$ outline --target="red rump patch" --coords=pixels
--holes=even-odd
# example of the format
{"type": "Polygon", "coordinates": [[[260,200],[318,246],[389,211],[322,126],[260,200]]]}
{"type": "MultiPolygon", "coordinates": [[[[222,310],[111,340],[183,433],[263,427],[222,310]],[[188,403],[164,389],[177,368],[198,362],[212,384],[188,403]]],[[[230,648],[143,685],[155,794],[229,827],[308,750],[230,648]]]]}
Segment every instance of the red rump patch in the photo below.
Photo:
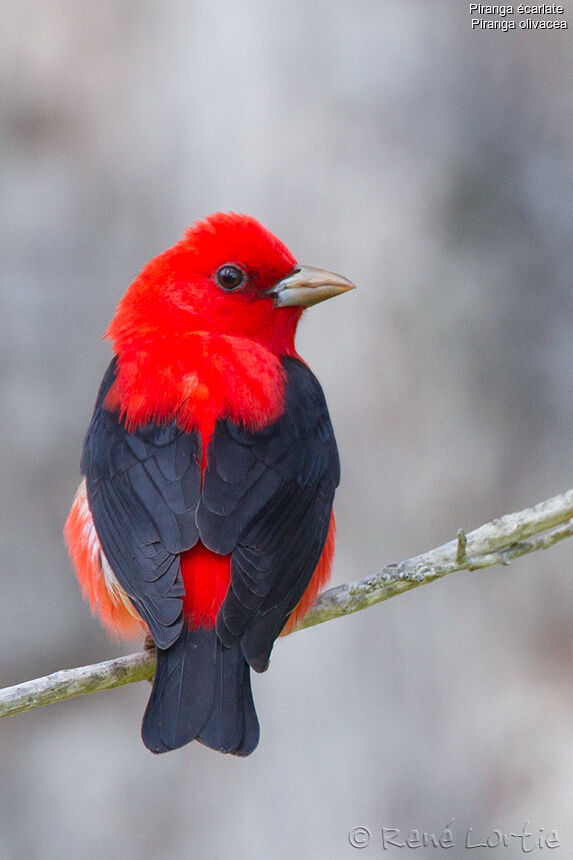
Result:
{"type": "Polygon", "coordinates": [[[200,542],[192,548],[181,555],[181,568],[185,589],[185,594],[183,602],[184,615],[189,623],[193,628],[214,626],[218,611],[226,595],[230,579],[230,556],[222,556],[210,551],[200,542]]]}

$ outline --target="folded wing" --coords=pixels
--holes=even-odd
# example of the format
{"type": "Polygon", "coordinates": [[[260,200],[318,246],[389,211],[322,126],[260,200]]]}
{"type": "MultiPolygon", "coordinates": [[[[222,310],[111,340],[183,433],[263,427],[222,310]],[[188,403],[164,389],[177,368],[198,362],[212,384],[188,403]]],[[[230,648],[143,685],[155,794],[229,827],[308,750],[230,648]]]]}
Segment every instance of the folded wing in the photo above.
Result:
{"type": "Polygon", "coordinates": [[[218,615],[216,628],[222,642],[228,646],[240,640],[246,658],[255,671],[266,669],[273,643],[304,592],[317,566],[327,537],[334,493],[339,481],[339,458],[333,432],[322,389],[311,371],[298,359],[283,358],[287,381],[284,413],[276,422],[260,431],[252,432],[225,420],[217,423],[209,448],[197,520],[201,541],[214,552],[231,555],[231,584],[218,615]]]}
{"type": "Polygon", "coordinates": [[[199,442],[196,433],[184,433],[174,422],[163,425],[151,423],[132,433],[128,432],[116,413],[103,408],[104,400],[115,379],[117,362],[114,358],[105,374],[84,443],[82,465],[86,480],[89,505],[102,549],[116,577],[147,624],[155,643],[161,648],[167,648],[177,639],[183,623],[182,602],[184,591],[179,562],[180,553],[194,545],[198,539],[195,516],[200,490],[199,442]]]}

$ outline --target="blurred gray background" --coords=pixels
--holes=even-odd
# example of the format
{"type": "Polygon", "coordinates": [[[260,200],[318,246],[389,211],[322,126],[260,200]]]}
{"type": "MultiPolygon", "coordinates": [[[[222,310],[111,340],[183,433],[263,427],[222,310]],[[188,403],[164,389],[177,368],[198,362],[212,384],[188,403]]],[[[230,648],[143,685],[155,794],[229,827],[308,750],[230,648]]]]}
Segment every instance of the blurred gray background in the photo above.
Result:
{"type": "MultiPolygon", "coordinates": [[[[345,582],[453,538],[456,533],[569,488],[572,481],[573,365],[571,268],[573,187],[572,32],[471,32],[469,4],[444,0],[294,0],[281,4],[267,0],[44,2],[4,0],[0,11],[2,311],[0,317],[2,463],[0,661],[2,686],[139,648],[109,641],[82,600],[64,550],[61,529],[79,479],[80,447],[110,348],[99,340],[127,286],[148,259],[176,241],[192,221],[215,210],[248,211],[281,237],[300,261],[337,270],[357,282],[360,291],[307,312],[297,344],[325,387],[344,465],[337,505],[339,532],[334,582],[345,582]]],[[[277,643],[270,672],[253,680],[263,740],[247,761],[218,755],[196,744],[158,758],[147,753],[138,735],[148,684],[81,698],[2,721],[0,728],[0,858],[347,858],[355,855],[347,832],[363,824],[373,835],[360,857],[382,856],[382,826],[440,833],[450,822],[456,850],[417,849],[415,857],[523,857],[520,845],[490,851],[462,849],[469,826],[475,841],[494,832],[557,830],[562,847],[542,856],[573,857],[573,586],[570,541],[506,567],[452,577],[363,612],[297,634],[277,643]]]]}

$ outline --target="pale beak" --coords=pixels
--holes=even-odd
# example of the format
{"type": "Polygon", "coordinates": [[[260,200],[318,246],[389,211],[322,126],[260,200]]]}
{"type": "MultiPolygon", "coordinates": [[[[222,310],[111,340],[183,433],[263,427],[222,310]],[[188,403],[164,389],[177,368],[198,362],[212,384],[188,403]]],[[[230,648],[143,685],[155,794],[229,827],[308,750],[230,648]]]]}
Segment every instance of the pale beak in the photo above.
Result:
{"type": "Polygon", "coordinates": [[[307,266],[297,266],[290,274],[278,282],[267,294],[274,297],[275,307],[281,307],[300,306],[307,307],[356,288],[354,284],[347,279],[339,275],[323,269],[307,266]]]}

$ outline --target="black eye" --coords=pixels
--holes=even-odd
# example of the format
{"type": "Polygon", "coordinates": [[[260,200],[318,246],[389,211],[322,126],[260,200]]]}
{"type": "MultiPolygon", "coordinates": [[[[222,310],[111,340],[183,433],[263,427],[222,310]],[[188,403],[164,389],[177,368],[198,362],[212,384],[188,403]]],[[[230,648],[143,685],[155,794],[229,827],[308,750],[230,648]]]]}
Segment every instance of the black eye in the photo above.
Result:
{"type": "Polygon", "coordinates": [[[216,279],[219,285],[225,290],[230,291],[237,289],[243,284],[246,279],[246,273],[236,265],[227,264],[220,267],[216,273],[216,279]]]}

